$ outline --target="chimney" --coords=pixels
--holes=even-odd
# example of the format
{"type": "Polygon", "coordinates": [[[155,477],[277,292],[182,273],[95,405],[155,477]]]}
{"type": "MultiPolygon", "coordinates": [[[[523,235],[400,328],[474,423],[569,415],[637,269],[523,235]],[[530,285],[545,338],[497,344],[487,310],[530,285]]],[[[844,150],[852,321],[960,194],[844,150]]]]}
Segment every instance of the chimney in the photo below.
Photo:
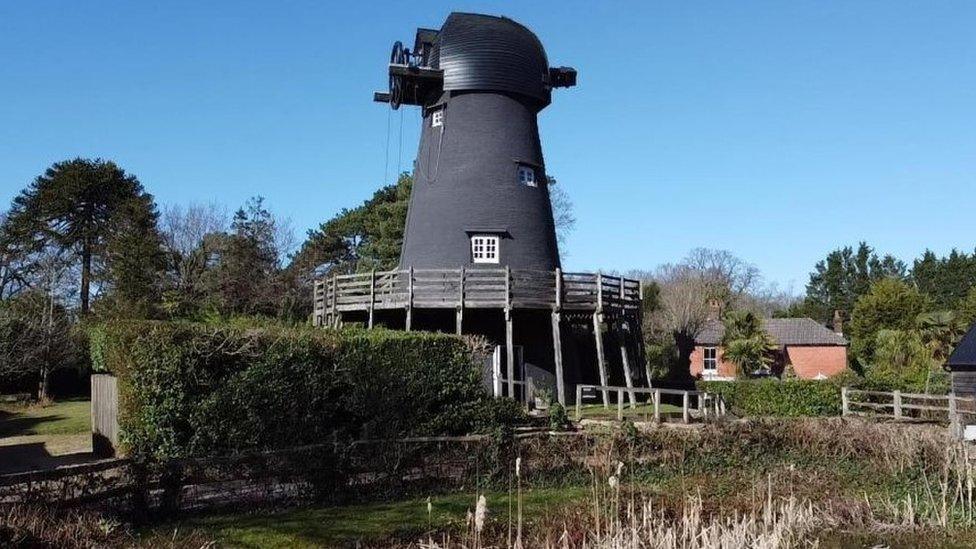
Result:
{"type": "Polygon", "coordinates": [[[832,323],[833,331],[838,335],[843,336],[843,315],[841,310],[834,310],[832,323]]]}
{"type": "Polygon", "coordinates": [[[717,321],[721,319],[722,311],[722,302],[717,299],[709,299],[707,302],[707,307],[706,320],[711,321],[717,321]]]}

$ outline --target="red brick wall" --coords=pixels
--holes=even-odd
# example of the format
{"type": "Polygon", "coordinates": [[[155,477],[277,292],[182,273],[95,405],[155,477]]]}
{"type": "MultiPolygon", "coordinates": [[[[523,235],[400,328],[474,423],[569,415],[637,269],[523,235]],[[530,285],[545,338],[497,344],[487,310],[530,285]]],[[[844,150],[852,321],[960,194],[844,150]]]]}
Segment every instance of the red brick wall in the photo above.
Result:
{"type": "Polygon", "coordinates": [[[828,378],[844,371],[847,366],[847,347],[843,346],[788,346],[787,351],[787,361],[791,363],[797,376],[802,379],[814,379],[821,373],[828,378]]]}
{"type": "MultiPolygon", "coordinates": [[[[702,372],[704,368],[704,346],[696,346],[690,357],[690,369],[692,377],[698,377],[702,372]]],[[[736,374],[736,368],[734,364],[723,361],[723,352],[721,347],[717,347],[718,369],[718,376],[723,377],[734,378],[736,374]]]]}
{"type": "MultiPolygon", "coordinates": [[[[843,346],[789,346],[786,351],[786,361],[791,363],[797,376],[802,379],[814,379],[821,373],[828,378],[844,371],[847,366],[847,348],[843,346]]],[[[704,370],[704,346],[696,346],[691,355],[690,370],[692,377],[698,377],[704,370]]],[[[736,378],[736,365],[723,360],[723,351],[721,347],[717,347],[718,361],[718,377],[736,378]]]]}

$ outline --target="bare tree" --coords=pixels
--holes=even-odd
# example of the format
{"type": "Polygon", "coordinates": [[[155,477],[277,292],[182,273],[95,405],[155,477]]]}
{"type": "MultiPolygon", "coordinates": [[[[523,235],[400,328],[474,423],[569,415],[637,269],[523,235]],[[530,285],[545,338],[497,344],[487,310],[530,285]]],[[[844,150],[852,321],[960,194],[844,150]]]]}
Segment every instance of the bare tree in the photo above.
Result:
{"type": "Polygon", "coordinates": [[[216,250],[218,240],[210,236],[222,234],[227,230],[229,222],[226,209],[215,204],[191,204],[185,207],[177,205],[168,206],[164,211],[161,221],[161,231],[168,254],[168,287],[164,294],[164,306],[170,314],[180,315],[186,312],[186,308],[196,305],[202,294],[205,275],[212,255],[216,250]]]}
{"type": "Polygon", "coordinates": [[[554,177],[548,176],[548,189],[550,202],[553,216],[557,242],[560,248],[560,253],[561,259],[565,259],[566,252],[564,250],[569,234],[575,229],[576,219],[574,213],[574,206],[566,190],[561,186],[557,184],[557,180],[554,177]]]}
{"type": "Polygon", "coordinates": [[[673,339],[678,355],[674,374],[684,377],[689,375],[690,356],[694,348],[695,339],[706,322],[710,300],[718,300],[728,307],[741,303],[758,284],[761,278],[756,267],[738,258],[728,251],[698,248],[691,251],[681,263],[661,265],[650,278],[656,286],[655,307],[649,314],[645,328],[651,337],[669,337],[673,339]]]}

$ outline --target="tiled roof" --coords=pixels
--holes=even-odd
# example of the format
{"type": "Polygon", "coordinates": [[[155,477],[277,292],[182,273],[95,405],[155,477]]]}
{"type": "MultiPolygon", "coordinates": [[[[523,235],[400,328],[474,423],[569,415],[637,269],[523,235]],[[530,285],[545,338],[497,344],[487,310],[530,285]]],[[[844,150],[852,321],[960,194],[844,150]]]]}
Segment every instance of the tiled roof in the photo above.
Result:
{"type": "Polygon", "coordinates": [[[974,324],[955,349],[947,361],[947,365],[951,367],[956,366],[976,366],[976,324],[974,324]]]}
{"type": "MultiPolygon", "coordinates": [[[[841,335],[837,334],[810,318],[775,318],[764,320],[764,327],[777,343],[781,345],[809,345],[832,346],[847,345],[847,340],[841,335]]],[[[716,345],[720,344],[724,331],[724,326],[722,322],[713,320],[707,322],[695,340],[698,345],[716,345]]]]}

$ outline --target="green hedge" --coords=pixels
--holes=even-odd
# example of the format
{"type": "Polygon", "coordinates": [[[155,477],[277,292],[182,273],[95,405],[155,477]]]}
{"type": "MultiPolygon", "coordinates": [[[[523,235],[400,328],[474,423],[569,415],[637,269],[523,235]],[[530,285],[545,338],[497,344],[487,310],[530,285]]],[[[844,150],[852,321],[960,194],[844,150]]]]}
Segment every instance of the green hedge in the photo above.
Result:
{"type": "Polygon", "coordinates": [[[491,399],[482,387],[481,374],[465,344],[457,337],[417,332],[344,330],[336,331],[305,328],[244,328],[184,323],[128,321],[105,324],[93,330],[92,359],[97,371],[108,371],[118,376],[121,441],[131,455],[158,458],[224,454],[246,449],[291,447],[337,440],[415,435],[456,434],[489,430],[520,418],[520,411],[513,402],[491,399]]]}
{"type": "Polygon", "coordinates": [[[742,416],[766,416],[789,417],[812,416],[836,416],[841,414],[841,387],[850,380],[846,376],[837,380],[788,380],[768,379],[698,382],[699,390],[720,394],[734,414],[742,416]]]}

